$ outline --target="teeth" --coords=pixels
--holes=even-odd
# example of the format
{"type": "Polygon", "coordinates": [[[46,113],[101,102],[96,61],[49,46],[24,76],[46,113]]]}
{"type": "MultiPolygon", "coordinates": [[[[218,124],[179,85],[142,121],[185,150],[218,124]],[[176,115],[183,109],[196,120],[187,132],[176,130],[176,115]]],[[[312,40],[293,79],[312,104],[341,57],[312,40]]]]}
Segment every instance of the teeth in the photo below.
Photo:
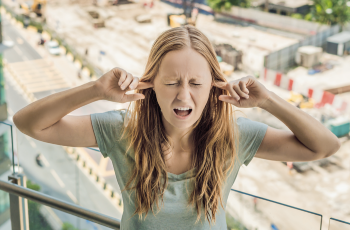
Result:
{"type": "Polygon", "coordinates": [[[188,107],[182,107],[180,108],[176,108],[174,109],[181,110],[190,110],[190,108],[188,107]]]}

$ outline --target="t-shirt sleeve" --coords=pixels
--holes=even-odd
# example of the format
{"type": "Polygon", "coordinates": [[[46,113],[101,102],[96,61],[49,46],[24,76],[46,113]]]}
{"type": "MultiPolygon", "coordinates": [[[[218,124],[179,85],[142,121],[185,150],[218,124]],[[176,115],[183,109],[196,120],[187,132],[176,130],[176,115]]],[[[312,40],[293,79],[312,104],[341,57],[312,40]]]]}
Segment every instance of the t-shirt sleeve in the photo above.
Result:
{"type": "Polygon", "coordinates": [[[247,165],[248,167],[248,165],[255,155],[265,135],[266,131],[268,127],[266,124],[259,122],[250,120],[250,119],[243,117],[238,117],[237,120],[238,127],[239,133],[239,144],[238,155],[241,162],[239,163],[247,165]]]}
{"type": "Polygon", "coordinates": [[[118,141],[122,135],[124,122],[125,112],[120,110],[110,111],[108,112],[91,114],[91,120],[93,129],[99,149],[104,157],[107,157],[113,146],[118,143],[118,141]]]}

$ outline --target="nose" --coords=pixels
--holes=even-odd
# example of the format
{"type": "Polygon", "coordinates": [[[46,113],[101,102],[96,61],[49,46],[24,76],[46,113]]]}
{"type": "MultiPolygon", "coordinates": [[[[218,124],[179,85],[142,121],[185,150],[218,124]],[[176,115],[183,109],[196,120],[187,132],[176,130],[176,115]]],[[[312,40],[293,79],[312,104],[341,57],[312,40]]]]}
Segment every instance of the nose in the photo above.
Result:
{"type": "Polygon", "coordinates": [[[177,96],[177,99],[181,101],[185,101],[190,99],[191,98],[191,94],[189,85],[187,84],[180,86],[179,89],[177,96]]]}

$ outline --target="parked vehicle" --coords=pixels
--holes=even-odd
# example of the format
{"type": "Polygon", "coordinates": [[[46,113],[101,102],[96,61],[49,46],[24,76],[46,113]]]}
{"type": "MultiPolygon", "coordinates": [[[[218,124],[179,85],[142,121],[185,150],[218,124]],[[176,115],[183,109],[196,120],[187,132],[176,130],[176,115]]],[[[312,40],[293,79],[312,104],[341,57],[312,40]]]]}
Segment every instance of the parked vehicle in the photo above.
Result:
{"type": "Polygon", "coordinates": [[[57,41],[49,41],[45,43],[45,45],[48,50],[50,54],[55,55],[60,55],[61,53],[61,51],[59,45],[57,41]]]}
{"type": "Polygon", "coordinates": [[[40,167],[44,167],[43,166],[41,159],[41,154],[39,154],[41,153],[37,154],[36,158],[36,162],[40,167]]]}

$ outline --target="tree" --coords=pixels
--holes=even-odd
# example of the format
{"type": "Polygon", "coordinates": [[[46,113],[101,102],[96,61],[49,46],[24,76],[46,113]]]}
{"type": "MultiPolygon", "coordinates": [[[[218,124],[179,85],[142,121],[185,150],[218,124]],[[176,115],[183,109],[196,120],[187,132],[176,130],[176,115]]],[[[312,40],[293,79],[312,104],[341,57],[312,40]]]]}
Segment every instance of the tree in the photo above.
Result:
{"type": "Polygon", "coordinates": [[[350,22],[350,3],[346,0],[313,0],[314,4],[312,8],[311,9],[311,17],[310,15],[306,15],[305,19],[309,19],[315,21],[325,24],[328,24],[333,25],[338,24],[342,26],[348,22],[350,22]]]}
{"type": "Polygon", "coordinates": [[[210,7],[214,10],[218,11],[225,10],[230,10],[232,6],[237,6],[246,8],[250,7],[250,0],[208,0],[208,3],[210,7]]]}

